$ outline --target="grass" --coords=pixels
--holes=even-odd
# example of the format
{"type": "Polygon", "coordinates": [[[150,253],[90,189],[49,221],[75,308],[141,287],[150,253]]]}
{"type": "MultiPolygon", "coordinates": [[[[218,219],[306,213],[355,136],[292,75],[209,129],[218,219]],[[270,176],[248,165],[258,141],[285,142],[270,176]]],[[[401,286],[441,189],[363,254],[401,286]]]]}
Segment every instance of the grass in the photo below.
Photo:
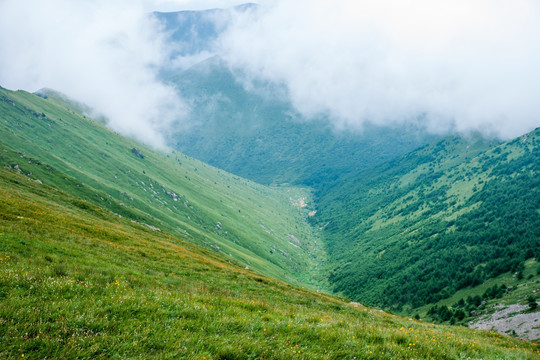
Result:
{"type": "Polygon", "coordinates": [[[0,334],[0,358],[100,358],[267,359],[533,359],[540,355],[539,345],[519,341],[491,332],[475,331],[465,328],[435,325],[411,320],[358,305],[353,306],[345,299],[303,289],[258,274],[231,263],[229,259],[212,251],[114,215],[108,211],[31,179],[12,170],[0,169],[0,334]],[[86,204],[86,208],[75,206],[77,202],[86,204]]]}
{"type": "Polygon", "coordinates": [[[310,201],[309,189],[263,187],[174,152],[162,154],[120,136],[85,118],[83,113],[53,95],[44,100],[26,92],[0,91],[0,280],[0,358],[104,358],[267,359],[532,359],[540,355],[539,345],[515,340],[492,332],[473,331],[466,328],[427,324],[351,303],[347,299],[290,285],[297,282],[321,287],[320,272],[311,270],[325,258],[317,234],[306,222],[308,209],[297,207],[299,197],[310,201]]]}
{"type": "Polygon", "coordinates": [[[270,188],[242,179],[171,150],[162,153],[120,136],[96,122],[87,119],[78,106],[49,92],[46,99],[21,91],[15,92],[0,88],[0,165],[19,168],[25,174],[44,183],[64,190],[72,195],[140,223],[148,225],[177,236],[184,236],[192,242],[211,248],[258,272],[294,283],[322,289],[323,285],[312,271],[325,256],[320,239],[307,222],[307,211],[300,211],[290,203],[289,194],[304,191],[293,187],[270,188]],[[302,243],[291,245],[288,234],[294,235],[302,243]]]}

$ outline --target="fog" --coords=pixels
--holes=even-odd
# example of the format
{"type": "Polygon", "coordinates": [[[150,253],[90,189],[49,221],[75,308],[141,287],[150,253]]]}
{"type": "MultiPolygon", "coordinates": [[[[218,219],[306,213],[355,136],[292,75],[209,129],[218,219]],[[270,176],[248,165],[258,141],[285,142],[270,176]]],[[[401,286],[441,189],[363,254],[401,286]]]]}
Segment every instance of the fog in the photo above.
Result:
{"type": "Polygon", "coordinates": [[[52,88],[95,109],[99,114],[107,117],[111,128],[125,135],[133,137],[157,148],[164,148],[164,135],[172,123],[181,124],[188,110],[182,100],[178,98],[173,88],[159,81],[157,76],[159,69],[168,64],[168,50],[158,24],[153,21],[141,2],[125,0],[109,1],[105,0],[83,1],[57,0],[1,0],[0,8],[0,85],[7,88],[34,91],[44,87],[52,88]]]}
{"type": "Polygon", "coordinates": [[[407,122],[418,122],[437,132],[457,131],[464,132],[480,130],[486,134],[507,138],[520,135],[540,125],[540,70],[540,3],[530,0],[505,1],[499,0],[455,1],[401,0],[352,1],[300,0],[292,1],[279,0],[250,14],[237,14],[234,24],[221,38],[221,51],[233,70],[242,76],[248,86],[251,80],[261,79],[284,85],[294,106],[305,115],[327,114],[338,129],[361,129],[366,122],[385,125],[407,122]]]}
{"type": "Polygon", "coordinates": [[[540,125],[540,70],[540,3],[532,0],[504,1],[500,0],[454,1],[345,0],[339,1],[317,0],[267,0],[251,11],[227,14],[227,21],[232,21],[211,51],[172,58],[178,46],[169,43],[161,25],[150,16],[151,10],[176,9],[218,5],[227,6],[239,4],[232,0],[200,1],[197,6],[193,0],[77,0],[0,0],[0,87],[33,91],[45,87],[54,89],[88,105],[107,118],[112,129],[158,148],[164,148],[167,134],[189,127],[189,102],[179,98],[173,87],[160,80],[158,74],[176,65],[180,70],[218,53],[248,89],[254,83],[272,83],[272,88],[281,87],[295,108],[307,117],[324,115],[328,117],[337,130],[360,130],[366,122],[382,125],[417,123],[435,132],[459,131],[464,132],[477,130],[504,138],[518,136],[540,125]]]}

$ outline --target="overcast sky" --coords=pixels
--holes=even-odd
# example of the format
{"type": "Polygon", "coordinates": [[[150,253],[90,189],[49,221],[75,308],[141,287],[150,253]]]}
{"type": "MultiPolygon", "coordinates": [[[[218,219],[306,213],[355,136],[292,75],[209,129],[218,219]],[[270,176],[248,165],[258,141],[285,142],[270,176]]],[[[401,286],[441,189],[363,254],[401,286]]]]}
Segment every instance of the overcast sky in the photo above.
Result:
{"type": "MultiPolygon", "coordinates": [[[[217,50],[233,69],[241,69],[246,83],[253,79],[262,79],[282,85],[287,91],[294,106],[305,115],[326,114],[339,129],[360,129],[366,121],[383,125],[422,120],[434,131],[464,131],[477,130],[504,138],[515,137],[540,126],[540,2],[536,0],[410,0],[265,0],[257,12],[237,15],[228,31],[219,40],[217,50]]],[[[220,0],[0,0],[0,86],[31,91],[44,87],[53,88],[87,104],[109,118],[109,124],[113,129],[158,147],[163,146],[163,135],[172,127],[189,126],[189,106],[171,87],[159,80],[159,69],[169,66],[171,49],[157,23],[147,16],[152,10],[169,11],[235,6],[242,1],[220,0]]]]}
{"type": "Polygon", "coordinates": [[[226,8],[241,4],[248,2],[261,3],[261,1],[246,1],[224,0],[144,0],[145,8],[151,11],[168,11],[191,10],[198,10],[218,8],[226,8]]]}

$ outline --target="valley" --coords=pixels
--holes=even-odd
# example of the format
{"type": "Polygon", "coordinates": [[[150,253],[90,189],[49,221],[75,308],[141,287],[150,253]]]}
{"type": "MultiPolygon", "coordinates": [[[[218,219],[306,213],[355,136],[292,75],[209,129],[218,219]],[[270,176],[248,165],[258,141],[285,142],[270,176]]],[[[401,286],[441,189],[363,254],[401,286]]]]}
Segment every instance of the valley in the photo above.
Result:
{"type": "Polygon", "coordinates": [[[410,7],[393,0],[379,4],[275,1],[273,5],[224,1],[229,8],[204,8],[209,2],[182,1],[187,10],[168,12],[173,2],[151,0],[131,3],[87,1],[84,6],[52,1],[46,5],[8,0],[0,4],[0,209],[0,358],[59,359],[476,359],[536,359],[540,357],[540,126],[538,122],[536,64],[540,49],[527,37],[538,32],[539,6],[526,1],[508,8],[454,3],[443,14],[426,3],[410,7]]]}
{"type": "Polygon", "coordinates": [[[363,128],[353,132],[335,130],[326,117],[309,118],[298,113],[283,94],[284,90],[270,84],[256,84],[248,91],[237,78],[242,76],[229,70],[223,60],[216,56],[197,64],[173,77],[172,81],[184,98],[189,99],[192,106],[191,129],[171,134],[170,142],[180,151],[215,166],[262,184],[295,184],[317,188],[322,184],[335,180],[352,169],[359,171],[378,165],[435,140],[439,136],[428,133],[419,126],[407,125],[392,127],[383,127],[368,124],[363,128]]]}
{"type": "MultiPolygon", "coordinates": [[[[73,113],[55,103],[24,92],[15,93],[2,89],[2,147],[0,151],[0,332],[0,356],[4,358],[113,358],[138,358],[229,359],[233,358],[322,359],[355,357],[368,359],[453,358],[487,358],[532,359],[540,355],[538,345],[486,331],[476,331],[462,327],[431,324],[369,308],[344,298],[291,285],[247,268],[244,261],[250,253],[246,248],[229,246],[239,258],[214,248],[216,236],[220,229],[189,221],[175,222],[160,215],[159,209],[172,201],[157,195],[156,183],[148,179],[165,166],[173,167],[167,157],[112,133],[97,123],[73,113]],[[39,150],[40,141],[37,136],[29,143],[33,129],[43,133],[52,127],[50,140],[54,141],[56,132],[75,129],[117,149],[116,175],[129,164],[132,173],[141,160],[149,160],[141,171],[146,191],[129,187],[132,199],[151,204],[143,207],[121,205],[117,198],[129,204],[118,189],[111,190],[100,184],[107,179],[90,181],[100,169],[96,162],[69,162],[72,155],[58,145],[55,152],[39,150]],[[132,152],[135,147],[144,158],[132,152]],[[18,151],[6,146],[6,141],[18,151]]],[[[181,176],[168,182],[164,173],[157,179],[182,200],[188,199],[189,218],[210,211],[201,201],[216,201],[224,191],[189,193],[190,182],[203,181],[197,173],[214,174],[214,178],[249,194],[252,205],[259,203],[254,192],[261,196],[267,192],[277,201],[283,190],[266,188],[212,168],[189,158],[179,156],[183,167],[197,166],[198,171],[182,170],[181,176]],[[183,181],[182,187],[175,186],[176,181],[183,181]]],[[[274,203],[269,198],[261,208],[240,207],[246,221],[258,219],[249,230],[254,237],[261,230],[268,235],[279,228],[299,235],[300,221],[287,228],[277,227],[266,213],[274,203]]],[[[309,208],[308,193],[289,188],[280,208],[280,220],[291,207],[291,219],[307,217],[299,209],[309,208]]],[[[301,251],[309,237],[305,236],[291,248],[301,251]]],[[[92,145],[83,152],[72,152],[91,159],[92,145]]],[[[232,233],[239,231],[223,219],[222,226],[232,233]]],[[[242,197],[227,197],[236,204],[242,197]]],[[[271,262],[261,261],[267,271],[271,262]]],[[[123,182],[109,181],[111,185],[120,186],[123,182]]],[[[301,236],[286,237],[288,243],[301,236]]],[[[99,163],[107,158],[98,154],[99,163]]],[[[211,189],[211,181],[203,184],[211,189]]]]}
{"type": "MultiPolygon", "coordinates": [[[[409,316],[420,313],[425,317],[425,307],[442,303],[464,289],[475,288],[503,274],[522,271],[525,261],[539,257],[538,211],[540,207],[537,181],[538,165],[538,130],[509,142],[477,133],[446,136],[426,132],[421,126],[401,125],[382,127],[367,124],[361,131],[341,132],[331,127],[331,121],[325,117],[305,118],[294,109],[278,86],[264,83],[242,84],[243,75],[235,73],[216,55],[172,77],[182,96],[192,100],[195,126],[189,131],[172,136],[172,143],[183,152],[216,166],[263,184],[292,184],[313,188],[314,206],[308,220],[323,241],[327,257],[321,268],[330,290],[364,303],[409,316]],[[518,229],[520,233],[516,238],[511,229],[518,229]]],[[[539,291],[535,285],[537,274],[533,268],[533,278],[523,281],[532,285],[530,292],[513,301],[520,302],[539,291]]],[[[444,320],[466,324],[476,316],[460,318],[444,320]]]]}

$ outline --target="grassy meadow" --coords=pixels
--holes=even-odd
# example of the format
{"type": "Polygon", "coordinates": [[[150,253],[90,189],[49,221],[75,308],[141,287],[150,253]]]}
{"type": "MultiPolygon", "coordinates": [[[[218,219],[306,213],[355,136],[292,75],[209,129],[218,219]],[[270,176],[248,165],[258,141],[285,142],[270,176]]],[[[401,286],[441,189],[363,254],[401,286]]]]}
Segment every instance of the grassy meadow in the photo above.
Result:
{"type": "Polygon", "coordinates": [[[539,345],[518,341],[495,333],[424,323],[354,304],[345,299],[299,288],[245,269],[211,250],[149,228],[36,181],[13,170],[0,169],[0,334],[0,358],[12,359],[75,358],[109,359],[113,358],[252,359],[533,359],[540,356],[539,345]]]}
{"type": "Polygon", "coordinates": [[[15,92],[0,88],[0,166],[7,166],[82,199],[130,219],[212,249],[227,257],[261,273],[293,283],[320,288],[325,286],[312,271],[325,257],[319,236],[306,221],[309,208],[300,208],[293,205],[293,201],[301,197],[309,198],[309,190],[290,187],[266,187],[220,170],[172,150],[157,151],[115,133],[99,123],[86,118],[81,107],[50,91],[43,94],[44,98],[22,91],[15,92]]]}

